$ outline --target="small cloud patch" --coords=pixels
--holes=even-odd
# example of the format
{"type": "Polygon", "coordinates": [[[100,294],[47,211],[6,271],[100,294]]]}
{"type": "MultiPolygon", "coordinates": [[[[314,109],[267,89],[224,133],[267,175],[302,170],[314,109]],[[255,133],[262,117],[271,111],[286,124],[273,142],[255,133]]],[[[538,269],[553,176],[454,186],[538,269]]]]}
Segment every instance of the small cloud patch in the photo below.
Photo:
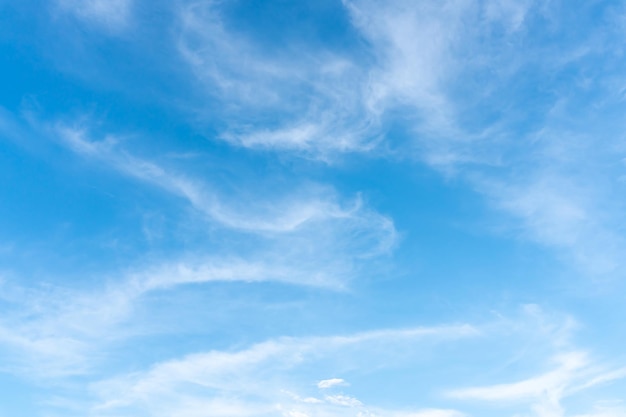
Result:
{"type": "Polygon", "coordinates": [[[345,380],[338,378],[332,378],[330,379],[322,380],[318,382],[317,386],[321,389],[327,389],[336,386],[344,386],[348,385],[345,380]]]}

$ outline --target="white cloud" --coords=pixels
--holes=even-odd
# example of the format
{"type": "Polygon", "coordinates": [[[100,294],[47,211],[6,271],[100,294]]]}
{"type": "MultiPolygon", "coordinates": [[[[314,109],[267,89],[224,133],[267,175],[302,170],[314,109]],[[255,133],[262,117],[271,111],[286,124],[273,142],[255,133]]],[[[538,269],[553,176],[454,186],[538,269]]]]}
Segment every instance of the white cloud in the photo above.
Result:
{"type": "Polygon", "coordinates": [[[618,405],[604,404],[600,404],[595,407],[593,411],[583,414],[577,414],[572,417],[622,417],[626,416],[626,409],[622,406],[618,405]]]}
{"type": "MultiPolygon", "coordinates": [[[[568,46],[556,53],[547,46],[536,45],[525,38],[528,20],[547,13],[547,4],[533,1],[492,0],[481,2],[458,0],[432,2],[345,0],[344,5],[355,31],[366,41],[370,57],[366,60],[317,48],[275,48],[268,50],[222,17],[222,1],[195,1],[177,5],[175,39],[179,54],[209,95],[219,102],[220,118],[227,127],[218,136],[233,145],[257,149],[277,149],[331,162],[343,152],[365,152],[416,156],[447,175],[456,173],[492,201],[494,207],[522,223],[522,236],[556,249],[592,275],[610,273],[621,268],[620,254],[626,245],[613,230],[619,227],[618,215],[606,207],[617,207],[609,193],[596,193],[588,171],[579,175],[571,171],[572,164],[590,165],[586,154],[574,154],[580,143],[594,144],[594,138],[606,136],[602,130],[588,132],[593,138],[568,134],[563,128],[572,92],[554,98],[554,107],[547,112],[544,127],[537,126],[534,133],[516,133],[520,118],[530,110],[508,89],[519,74],[540,72],[548,66],[550,73],[585,60],[599,42],[597,38],[584,45],[568,46]],[[388,126],[397,123],[407,125],[414,138],[397,146],[384,139],[388,126]],[[556,154],[537,148],[538,136],[550,131],[556,138],[549,146],[561,148],[572,162],[566,167],[556,154]],[[496,121],[468,122],[466,114],[493,113],[504,95],[512,109],[497,113],[496,121]],[[542,164],[555,166],[547,171],[542,164]]],[[[161,167],[129,157],[126,166],[135,177],[158,183],[208,211],[216,220],[234,227],[271,231],[291,230],[326,208],[314,205],[296,206],[278,221],[268,222],[246,211],[239,216],[223,201],[211,198],[212,191],[184,176],[160,172],[161,167]]],[[[101,16],[102,22],[131,8],[130,3],[63,0],[61,6],[85,16],[101,16]]],[[[596,177],[598,188],[615,186],[616,181],[596,177]]],[[[593,161],[613,165],[618,157],[603,159],[592,151],[593,161]]],[[[90,152],[81,144],[76,144],[77,151],[90,152]]],[[[203,120],[201,108],[193,114],[203,120]]]]}
{"type": "MultiPolygon", "coordinates": [[[[254,186],[245,198],[226,194],[218,192],[214,187],[125,152],[120,137],[107,136],[101,141],[93,140],[83,129],[57,125],[50,129],[31,120],[31,128],[39,134],[50,134],[78,155],[90,161],[97,162],[135,180],[152,185],[180,198],[196,210],[191,221],[198,230],[218,225],[225,234],[245,234],[245,243],[228,249],[221,240],[219,253],[207,254],[204,248],[188,249],[186,254],[153,262],[139,261],[124,271],[86,272],[94,279],[97,275],[103,284],[89,290],[50,286],[43,288],[14,288],[8,297],[13,309],[5,313],[0,323],[0,338],[7,354],[13,357],[10,372],[42,376],[68,375],[88,372],[110,344],[127,336],[119,333],[119,326],[132,318],[136,305],[148,292],[173,290],[176,286],[216,282],[258,282],[269,281],[339,290],[345,288],[369,259],[390,252],[398,237],[392,220],[367,208],[360,196],[348,202],[343,201],[333,190],[326,187],[307,185],[291,195],[254,194],[254,186]]],[[[12,135],[15,130],[27,137],[33,136],[7,115],[5,126],[12,135]]]]}
{"type": "Polygon", "coordinates": [[[502,22],[506,25],[508,31],[513,32],[519,30],[522,26],[526,17],[526,15],[532,4],[532,0],[491,0],[486,2],[485,9],[485,15],[487,19],[502,22]]]}
{"type": "Polygon", "coordinates": [[[609,203],[603,207],[599,207],[598,202],[605,201],[603,196],[598,200],[597,190],[586,189],[571,179],[544,173],[539,175],[536,181],[523,184],[502,184],[495,187],[478,185],[499,209],[509,213],[521,222],[522,236],[547,246],[555,248],[565,254],[565,258],[573,261],[582,270],[596,276],[606,275],[620,268],[620,259],[619,254],[624,246],[623,239],[609,228],[612,221],[605,216],[612,210],[609,203]]]}
{"type": "MultiPolygon", "coordinates": [[[[190,403],[196,404],[196,410],[205,410],[215,402],[222,402],[236,409],[251,410],[253,405],[259,408],[247,415],[262,415],[269,410],[280,411],[286,415],[340,416],[345,408],[356,409],[370,416],[379,415],[376,409],[367,407],[361,400],[344,394],[326,396],[322,399],[314,399],[293,394],[284,388],[297,382],[290,376],[301,366],[330,360],[334,363],[341,363],[341,357],[348,355],[357,360],[358,366],[367,366],[368,357],[374,352],[384,350],[391,346],[420,344],[422,340],[433,339],[439,343],[475,335],[476,330],[466,325],[398,330],[382,330],[341,336],[294,338],[284,338],[262,342],[240,352],[214,351],[186,356],[181,359],[155,365],[147,372],[104,381],[94,386],[102,401],[93,409],[99,415],[117,410],[129,410],[137,415],[170,415],[191,416],[196,414],[185,406],[190,403]]],[[[455,415],[450,413],[418,412],[417,416],[444,415],[455,415]]],[[[389,411],[381,411],[380,415],[396,415],[389,411]]]]}
{"type": "Polygon", "coordinates": [[[373,212],[368,212],[362,208],[362,201],[358,199],[348,206],[343,207],[335,201],[336,197],[324,187],[307,187],[297,195],[269,203],[262,200],[262,196],[256,196],[251,208],[249,200],[246,205],[239,203],[228,205],[212,186],[168,171],[155,163],[135,157],[122,150],[116,149],[117,139],[110,136],[99,142],[90,139],[84,130],[61,126],[56,129],[62,141],[77,153],[103,162],[122,173],[157,186],[185,199],[195,208],[226,227],[246,231],[262,233],[279,233],[292,232],[310,223],[322,221],[346,221],[355,225],[368,227],[372,226],[381,232],[380,249],[385,252],[395,239],[395,230],[390,219],[373,212]]]}
{"type": "Polygon", "coordinates": [[[347,385],[346,381],[340,378],[330,378],[332,379],[327,379],[319,381],[317,385],[319,389],[327,389],[336,386],[343,386],[347,385]]]}
{"type": "Polygon", "coordinates": [[[522,316],[515,319],[504,318],[490,328],[494,336],[520,338],[518,342],[521,348],[507,352],[513,357],[494,372],[486,368],[477,373],[480,379],[496,380],[496,383],[445,390],[443,396],[459,401],[463,404],[471,403],[475,405],[480,403],[510,411],[514,415],[526,415],[536,417],[562,417],[575,415],[590,407],[596,409],[612,399],[610,392],[606,398],[599,389],[592,394],[585,391],[603,384],[614,383],[626,377],[626,373],[623,367],[617,367],[613,364],[602,364],[591,353],[580,348],[573,341],[573,332],[578,327],[571,317],[553,314],[549,314],[536,305],[527,305],[522,308],[522,316]],[[501,382],[511,379],[515,382],[501,382]]]}
{"type": "Polygon", "coordinates": [[[73,14],[80,19],[88,23],[93,23],[108,30],[119,31],[127,27],[130,19],[133,4],[132,0],[57,0],[58,7],[65,11],[73,14]]]}
{"type": "Polygon", "coordinates": [[[584,66],[598,48],[596,36],[603,38],[605,27],[601,26],[583,43],[555,46],[535,43],[525,29],[529,19],[553,19],[548,2],[493,0],[483,2],[463,1],[426,2],[355,0],[344,0],[355,27],[368,40],[377,61],[370,69],[370,104],[382,113],[402,107],[415,136],[410,145],[419,151],[418,157],[446,175],[457,175],[486,197],[496,209],[508,214],[521,224],[520,230],[523,237],[555,249],[569,263],[573,261],[581,271],[593,276],[612,274],[624,267],[620,256],[626,244],[615,230],[621,230],[620,200],[615,198],[618,172],[606,173],[622,159],[621,130],[613,128],[613,120],[603,121],[602,112],[618,105],[610,75],[599,73],[585,80],[601,92],[601,97],[580,114],[581,106],[577,94],[584,96],[589,88],[581,84],[560,91],[562,86],[553,86],[555,94],[544,99],[545,114],[533,118],[533,108],[523,101],[528,97],[511,87],[528,73],[541,74],[571,70],[572,61],[584,66]],[[526,119],[530,129],[520,129],[519,118],[526,119]],[[482,120],[485,113],[493,113],[495,121],[482,120]],[[508,105],[507,111],[496,111],[493,106],[508,105]],[[603,146],[597,147],[598,140],[602,140],[603,146]],[[582,126],[581,119],[590,120],[582,126]]]}
{"type": "Polygon", "coordinates": [[[575,372],[580,370],[590,363],[583,352],[571,352],[558,356],[555,360],[558,365],[557,369],[536,377],[513,383],[507,384],[502,384],[484,387],[467,388],[450,392],[449,395],[456,398],[469,399],[476,399],[486,401],[534,400],[538,398],[558,398],[572,378],[575,372]]]}
{"type": "MultiPolygon", "coordinates": [[[[529,112],[521,99],[508,91],[520,73],[544,70],[547,65],[553,72],[584,59],[595,47],[580,44],[555,51],[526,40],[528,19],[551,18],[547,4],[533,1],[492,0],[481,2],[458,0],[432,2],[345,0],[344,5],[355,31],[366,40],[371,59],[361,62],[356,57],[341,57],[324,50],[269,51],[228,24],[220,14],[220,2],[195,2],[180,9],[179,51],[197,77],[226,108],[232,106],[221,138],[236,146],[287,151],[327,161],[344,152],[373,152],[388,156],[396,151],[400,155],[417,157],[446,175],[458,175],[493,203],[494,207],[520,222],[523,237],[555,249],[592,276],[611,273],[621,267],[620,255],[626,245],[612,230],[618,227],[618,212],[610,194],[596,191],[616,181],[599,178],[592,171],[576,174],[573,165],[590,166],[603,160],[596,150],[579,152],[594,141],[580,134],[572,135],[563,130],[569,96],[554,98],[554,107],[548,110],[543,127],[538,123],[534,132],[519,132],[519,119],[529,112]],[[407,125],[414,138],[396,146],[384,138],[389,124],[407,125]],[[496,111],[503,99],[513,107],[505,113],[496,111]],[[250,121],[238,118],[244,107],[251,116],[250,121]],[[494,114],[495,121],[483,120],[483,113],[494,114]],[[271,113],[271,123],[264,119],[263,111],[271,113]],[[467,121],[474,114],[477,122],[467,121]]],[[[603,159],[615,165],[616,155],[603,159]]]]}
{"type": "MultiPolygon", "coordinates": [[[[99,142],[89,139],[82,130],[59,127],[58,131],[64,143],[80,155],[102,162],[121,173],[153,185],[182,198],[201,214],[200,219],[194,219],[199,228],[206,228],[201,216],[206,216],[211,224],[221,226],[226,232],[253,234],[259,241],[250,240],[250,249],[239,248],[232,256],[225,250],[221,255],[239,265],[236,280],[276,280],[290,283],[331,287],[342,287],[351,280],[360,264],[371,258],[389,253],[398,239],[398,234],[391,219],[367,208],[360,196],[344,204],[334,191],[327,187],[312,185],[301,186],[292,196],[277,189],[277,196],[255,193],[253,183],[245,196],[221,192],[212,184],[198,181],[168,170],[152,162],[135,157],[118,148],[117,139],[110,136],[99,142]]],[[[192,261],[181,264],[155,268],[174,268],[168,276],[212,276],[211,269],[204,266],[205,261],[192,261]]],[[[165,275],[158,272],[155,276],[165,275]]]]}
{"type": "Polygon", "coordinates": [[[308,417],[308,414],[298,411],[290,411],[285,415],[288,417],[308,417]]]}
{"type": "Polygon", "coordinates": [[[485,402],[506,404],[515,403],[528,405],[534,417],[562,417],[569,414],[563,404],[563,400],[574,396],[582,391],[601,383],[626,378],[626,373],[623,368],[608,371],[599,367],[592,362],[586,352],[576,351],[557,354],[552,360],[556,365],[555,369],[539,375],[515,382],[488,386],[466,388],[449,391],[448,396],[452,398],[485,402]]]}
{"type": "MultiPolygon", "coordinates": [[[[543,144],[540,135],[518,134],[512,143],[502,138],[502,131],[514,118],[477,127],[465,126],[460,116],[470,104],[480,108],[489,92],[469,103],[454,94],[455,78],[475,82],[471,73],[488,67],[495,80],[480,87],[505,93],[511,69],[498,66],[517,55],[506,49],[499,59],[474,49],[476,15],[490,24],[504,24],[508,36],[521,36],[533,2],[498,0],[476,2],[467,0],[432,2],[345,0],[354,26],[372,47],[373,63],[366,64],[325,51],[298,52],[295,57],[267,54],[258,45],[229,29],[218,13],[219,2],[196,2],[179,10],[178,50],[198,79],[223,106],[228,128],[219,137],[233,145],[256,149],[280,149],[328,161],[337,153],[379,150],[386,120],[395,109],[409,119],[422,159],[438,169],[456,171],[500,210],[519,220],[524,237],[569,253],[578,263],[596,275],[618,269],[625,244],[619,236],[622,204],[613,187],[617,180],[594,175],[595,167],[618,161],[614,140],[606,140],[607,155],[594,152],[603,129],[589,128],[590,137],[564,135],[557,106],[547,116],[554,130],[543,144]],[[264,118],[269,111],[280,120],[272,125],[264,118]]],[[[253,202],[236,197],[229,200],[217,185],[198,180],[183,171],[128,153],[113,135],[97,142],[82,128],[59,126],[55,131],[75,153],[101,162],[124,175],[175,195],[220,228],[262,240],[263,246],[235,256],[192,256],[127,272],[102,293],[55,292],[49,288],[17,298],[19,312],[2,316],[0,335],[13,365],[50,376],[86,372],[97,349],[118,336],[116,326],[132,315],[133,305],[142,295],[183,285],[222,281],[272,281],[337,288],[349,281],[359,260],[387,252],[398,238],[392,220],[366,207],[362,198],[344,199],[329,187],[311,186],[292,194],[273,196],[254,195],[253,202]]],[[[320,397],[284,395],[290,370],[334,352],[363,345],[431,336],[459,337],[477,334],[471,325],[359,333],[347,336],[275,339],[240,351],[213,351],[159,364],[147,371],[112,380],[98,386],[103,402],[94,414],[130,407],[155,415],[201,416],[210,408],[215,416],[287,415],[293,417],[345,416],[346,408],[357,409],[361,416],[446,417],[463,415],[456,410],[428,409],[413,411],[382,410],[369,406],[366,400],[342,394],[320,397]]],[[[535,416],[548,417],[567,415],[563,400],[592,387],[625,378],[625,368],[600,368],[589,354],[569,347],[570,321],[556,326],[538,319],[533,330],[549,340],[551,367],[535,363],[523,377],[449,391],[455,399],[527,405],[535,416]]],[[[57,4],[81,19],[115,31],[128,26],[131,1],[62,1],[57,4]]],[[[611,417],[625,415],[622,407],[598,407],[577,417],[611,417]]],[[[341,378],[318,381],[320,390],[344,384],[341,378]]],[[[519,362],[525,351],[505,365],[519,362]]],[[[1,129],[8,130],[3,117],[1,129]]]]}
{"type": "Polygon", "coordinates": [[[272,263],[268,260],[248,261],[240,259],[201,259],[164,263],[131,270],[102,286],[88,291],[49,286],[35,289],[11,288],[10,283],[3,283],[5,301],[16,308],[6,311],[0,322],[0,344],[11,364],[5,364],[5,372],[46,379],[81,374],[87,374],[99,365],[109,347],[116,342],[132,336],[122,329],[125,324],[132,320],[135,309],[143,297],[157,291],[173,291],[177,286],[204,284],[218,282],[256,282],[271,281],[336,289],[342,286],[337,280],[343,271],[337,270],[335,265],[323,267],[301,265],[299,259],[294,259],[287,263],[272,263]]]}
{"type": "Polygon", "coordinates": [[[355,398],[349,396],[341,395],[333,395],[331,396],[326,396],[325,399],[328,403],[345,407],[359,407],[363,405],[363,403],[355,398]]]}
{"type": "MultiPolygon", "coordinates": [[[[390,253],[398,239],[398,234],[391,219],[366,207],[361,196],[345,203],[331,188],[315,185],[298,186],[298,190],[290,194],[276,189],[276,196],[254,192],[254,184],[248,185],[245,195],[222,192],[214,184],[198,181],[166,169],[153,162],[134,157],[118,147],[118,139],[110,136],[101,141],[91,140],[83,130],[58,126],[54,131],[60,135],[62,142],[79,154],[100,162],[125,175],[158,187],[167,192],[180,197],[200,213],[200,219],[194,219],[200,229],[206,227],[201,217],[206,217],[210,224],[220,226],[228,233],[253,234],[258,241],[249,240],[249,249],[238,248],[234,256],[223,250],[220,256],[234,259],[234,265],[245,265],[246,271],[240,270],[245,280],[277,280],[285,282],[334,287],[344,286],[351,278],[360,264],[371,258],[390,253]]],[[[190,276],[211,275],[211,271],[203,270],[202,263],[193,261],[171,275],[178,276],[184,273],[190,276]]]]}
{"type": "MultiPolygon", "coordinates": [[[[187,404],[194,404],[196,412],[217,402],[229,405],[235,409],[249,410],[250,416],[260,416],[264,413],[283,415],[306,415],[312,417],[340,417],[349,412],[368,417],[460,417],[466,414],[459,407],[471,401],[496,404],[506,411],[508,406],[518,414],[541,417],[588,416],[621,416],[621,408],[602,401],[601,395],[594,396],[591,401],[564,403],[565,399],[584,399],[589,397],[582,391],[624,378],[624,369],[602,366],[587,352],[577,349],[559,335],[571,328],[570,319],[546,314],[535,306],[528,306],[520,318],[494,322],[477,328],[468,325],[429,327],[401,330],[381,330],[341,336],[272,339],[241,350],[200,353],[155,365],[148,371],[119,377],[96,384],[94,388],[101,400],[93,411],[98,415],[114,415],[122,411],[136,415],[169,415],[194,416],[194,409],[187,404]],[[380,355],[388,357],[390,350],[398,353],[403,345],[417,357],[425,352],[417,348],[427,344],[434,354],[443,354],[442,361],[448,361],[450,350],[438,348],[461,343],[480,343],[478,350],[467,353],[477,362],[477,369],[471,378],[498,379],[515,374],[512,369],[517,361],[521,363],[516,367],[521,374],[533,373],[546,366],[548,370],[514,382],[462,388],[447,391],[444,397],[454,400],[455,408],[384,409],[368,403],[367,398],[355,397],[346,392],[316,398],[306,394],[307,380],[312,373],[334,371],[368,373],[394,365],[379,363],[380,355]],[[515,357],[496,373],[481,361],[489,356],[489,363],[498,363],[503,339],[508,340],[513,348],[503,352],[515,357]],[[522,339],[531,341],[520,357],[515,349],[522,339]],[[593,410],[584,415],[581,411],[590,406],[593,410]],[[563,404],[579,404],[572,408],[563,404]],[[546,365],[546,355],[551,355],[546,365]]],[[[323,389],[342,384],[342,379],[332,378],[319,381],[317,387],[323,389]]],[[[401,362],[406,365],[410,360],[405,355],[401,362]]],[[[448,370],[444,383],[450,385],[448,370]]]]}
{"type": "Polygon", "coordinates": [[[461,417],[465,416],[465,414],[456,410],[446,409],[425,409],[425,410],[401,412],[393,412],[386,414],[381,414],[381,416],[400,417],[461,417]]]}
{"type": "Polygon", "coordinates": [[[343,1],[350,13],[354,25],[371,44],[378,63],[371,71],[370,94],[367,98],[370,106],[383,111],[396,105],[405,105],[427,113],[425,122],[441,129],[449,123],[449,114],[450,104],[442,91],[445,81],[453,67],[452,47],[459,38],[458,32],[462,17],[471,5],[468,1],[423,2],[419,3],[403,1],[383,2],[367,0],[343,1]]]}
{"type": "Polygon", "coordinates": [[[338,56],[330,51],[311,51],[304,48],[294,48],[281,51],[264,51],[255,42],[228,28],[220,14],[218,1],[192,3],[180,9],[180,30],[177,42],[180,53],[196,77],[205,87],[209,94],[221,101],[229,127],[220,137],[232,144],[251,148],[288,150],[319,159],[333,159],[334,153],[371,150],[378,141],[378,117],[366,104],[368,74],[348,58],[338,56]]]}
{"type": "Polygon", "coordinates": [[[467,0],[416,3],[402,0],[387,2],[367,0],[345,0],[343,4],[349,14],[355,31],[367,41],[373,59],[364,60],[319,49],[292,48],[265,50],[259,43],[230,27],[221,14],[221,3],[216,1],[194,2],[180,7],[177,40],[179,52],[195,76],[222,105],[228,126],[220,137],[235,145],[253,148],[293,151],[306,156],[331,161],[336,153],[374,151],[383,153],[387,147],[381,145],[386,115],[399,109],[409,109],[408,116],[419,134],[440,140],[424,140],[419,146],[429,148],[428,158],[441,160],[444,154],[457,160],[461,153],[453,147],[468,147],[467,134],[455,120],[458,109],[448,92],[452,80],[466,68],[476,66],[459,55],[465,54],[484,27],[503,22],[514,30],[520,29],[531,3],[492,0],[483,5],[467,0]],[[484,21],[476,20],[477,15],[487,16],[484,21]]]}

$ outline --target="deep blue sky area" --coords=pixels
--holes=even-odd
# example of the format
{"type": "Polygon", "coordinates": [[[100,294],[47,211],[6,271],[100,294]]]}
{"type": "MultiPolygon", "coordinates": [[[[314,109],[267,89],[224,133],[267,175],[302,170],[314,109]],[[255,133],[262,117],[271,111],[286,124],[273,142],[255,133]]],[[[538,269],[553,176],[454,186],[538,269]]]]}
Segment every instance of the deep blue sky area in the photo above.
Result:
{"type": "Polygon", "coordinates": [[[506,0],[329,0],[313,1],[259,0],[24,0],[0,0],[0,417],[626,417],[626,356],[623,352],[626,236],[625,211],[626,8],[618,1],[506,0]]]}

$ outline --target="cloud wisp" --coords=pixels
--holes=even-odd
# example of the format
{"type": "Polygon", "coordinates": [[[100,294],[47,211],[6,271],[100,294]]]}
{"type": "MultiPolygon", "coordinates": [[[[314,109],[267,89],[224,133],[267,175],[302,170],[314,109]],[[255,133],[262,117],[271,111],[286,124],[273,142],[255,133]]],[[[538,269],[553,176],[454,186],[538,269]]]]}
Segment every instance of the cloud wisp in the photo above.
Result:
{"type": "MultiPolygon", "coordinates": [[[[408,155],[424,162],[446,175],[460,178],[485,197],[493,208],[520,223],[519,236],[552,248],[586,274],[594,276],[613,275],[622,268],[619,255],[626,245],[614,231],[619,215],[610,193],[598,192],[619,186],[617,179],[599,176],[590,168],[618,164],[623,157],[619,149],[619,132],[610,132],[608,152],[581,152],[592,146],[603,125],[597,109],[590,109],[594,122],[580,129],[569,104],[589,95],[589,86],[580,84],[567,91],[556,82],[554,93],[538,95],[534,108],[529,110],[519,83],[529,90],[550,82],[541,80],[542,74],[568,73],[574,63],[591,71],[589,63],[606,27],[598,28],[586,42],[567,44],[561,54],[556,54],[552,45],[538,44],[530,29],[542,21],[554,21],[560,2],[548,5],[533,1],[514,2],[497,0],[481,2],[459,0],[432,2],[345,0],[343,4],[353,31],[366,42],[368,58],[336,54],[328,50],[282,49],[267,50],[248,36],[230,26],[219,2],[192,2],[179,9],[179,30],[176,40],[181,55],[195,76],[225,108],[233,107],[221,137],[232,144],[254,149],[272,149],[327,161],[345,153],[360,152],[391,157],[408,155]],[[389,127],[405,125],[411,139],[396,144],[388,137],[389,127]],[[243,108],[253,115],[249,120],[239,117],[243,108]],[[271,115],[273,122],[264,122],[264,111],[271,115]],[[578,165],[586,168],[578,174],[573,169],[578,165]]],[[[597,88],[608,93],[597,100],[597,106],[619,105],[605,84],[614,85],[613,74],[599,76],[597,88]]],[[[568,30],[563,25],[545,28],[558,34],[568,30]]],[[[611,63],[615,56],[609,52],[601,58],[611,63]]]]}
{"type": "MultiPolygon", "coordinates": [[[[619,407],[607,407],[612,396],[585,395],[588,390],[621,382],[626,376],[623,366],[606,366],[571,341],[574,331],[571,317],[548,314],[537,306],[528,305],[518,317],[505,317],[477,326],[466,324],[371,331],[338,336],[310,337],[284,337],[261,342],[244,349],[208,351],[156,364],[146,371],[122,376],[96,383],[92,388],[99,399],[92,411],[96,415],[117,415],[121,410],[136,415],[167,415],[196,416],[199,410],[210,408],[215,415],[268,415],[326,417],[349,415],[374,416],[460,416],[475,415],[465,410],[478,402],[500,407],[498,412],[541,417],[559,417],[581,415],[580,410],[589,409],[589,416],[622,415],[619,407]],[[353,378],[399,367],[408,367],[426,378],[429,386],[436,383],[438,393],[430,401],[443,407],[428,407],[428,400],[421,399],[422,408],[388,409],[374,406],[367,398],[349,395],[353,388],[343,377],[319,379],[323,375],[340,375],[353,378]],[[463,350],[475,346],[464,354],[479,362],[481,371],[468,379],[498,380],[515,369],[520,375],[538,372],[534,375],[514,382],[449,389],[451,380],[438,380],[439,364],[448,361],[453,346],[463,350]],[[565,402],[570,399],[585,399],[576,408],[580,414],[572,413],[565,402]],[[424,363],[415,367],[415,360],[425,354],[430,357],[431,368],[424,363]],[[519,347],[522,340],[533,340],[520,351],[519,347]],[[497,363],[506,359],[504,368],[497,363]]],[[[413,396],[422,386],[397,388],[397,393],[413,396]]],[[[460,372],[455,381],[467,378],[460,372]]],[[[374,378],[379,383],[385,384],[385,378],[374,378]]]]}
{"type": "MultiPolygon", "coordinates": [[[[332,287],[340,287],[348,283],[361,264],[392,251],[399,237],[392,219],[366,207],[361,196],[344,203],[332,188],[319,185],[296,185],[297,191],[285,194],[282,190],[277,196],[253,193],[242,197],[220,190],[217,185],[204,181],[193,180],[186,176],[164,168],[153,162],[133,156],[117,147],[115,138],[109,137],[99,142],[89,139],[83,131],[61,127],[59,133],[62,142],[79,155],[101,162],[121,174],[157,187],[168,193],[181,198],[201,215],[193,221],[204,229],[203,216],[209,221],[205,224],[221,227],[225,233],[250,235],[248,249],[240,246],[233,254],[222,250],[220,255],[226,258],[234,258],[236,265],[243,258],[248,265],[270,265],[271,275],[284,282],[311,284],[332,287]]],[[[253,190],[255,184],[249,184],[246,188],[253,190]]]]}
{"type": "MultiPolygon", "coordinates": [[[[360,196],[344,204],[331,188],[319,186],[307,186],[292,195],[267,196],[255,195],[252,200],[229,196],[229,203],[225,203],[225,193],[213,184],[193,179],[173,169],[167,169],[154,162],[134,156],[123,148],[118,138],[111,136],[99,141],[90,138],[85,130],[56,125],[52,128],[39,128],[38,135],[48,135],[81,158],[100,165],[141,185],[148,185],[176,197],[193,211],[190,221],[198,231],[220,228],[220,245],[201,245],[185,249],[182,255],[169,255],[156,261],[150,256],[122,270],[87,272],[90,279],[104,282],[89,290],[74,288],[70,285],[23,286],[11,280],[6,281],[8,309],[1,323],[0,337],[13,364],[6,371],[49,378],[88,373],[99,363],[107,347],[128,337],[121,329],[133,316],[135,307],[145,295],[159,291],[168,292],[185,285],[221,282],[270,282],[329,290],[345,290],[369,262],[391,251],[397,239],[397,233],[391,219],[367,208],[360,196]],[[230,236],[236,244],[226,245],[230,236]]],[[[27,134],[27,129],[16,123],[7,125],[14,133],[19,126],[20,134],[27,134]]],[[[37,129],[37,123],[31,122],[31,129],[37,129]]]]}
{"type": "Polygon", "coordinates": [[[79,19],[87,23],[114,33],[118,33],[129,27],[132,16],[133,0],[127,0],[57,0],[56,5],[61,11],[72,14],[79,19]]]}
{"type": "Polygon", "coordinates": [[[577,351],[572,351],[554,357],[555,368],[545,373],[517,382],[478,387],[473,387],[454,390],[447,393],[448,397],[465,400],[471,400],[495,404],[527,404],[535,417],[562,417],[568,415],[563,405],[564,400],[596,385],[626,378],[626,368],[621,368],[609,370],[598,369],[590,360],[585,352],[577,351]]]}
{"type": "Polygon", "coordinates": [[[125,327],[132,320],[137,306],[141,304],[142,298],[156,292],[172,292],[181,286],[228,282],[245,282],[249,283],[272,282],[336,289],[337,271],[331,268],[307,270],[305,266],[294,264],[272,264],[268,260],[216,259],[207,258],[165,263],[128,271],[102,287],[88,291],[50,286],[26,289],[4,283],[5,314],[0,323],[0,340],[5,356],[12,358],[10,364],[4,363],[4,371],[16,374],[45,379],[89,374],[99,367],[110,347],[134,336],[125,327]]]}
{"type": "MultiPolygon", "coordinates": [[[[509,410],[516,415],[520,413],[535,417],[562,417],[576,415],[572,410],[591,409],[589,416],[603,415],[597,411],[616,398],[603,397],[600,390],[590,395],[585,392],[603,384],[622,383],[626,375],[625,367],[619,365],[602,363],[589,351],[577,346],[574,341],[579,325],[572,317],[550,314],[535,305],[528,305],[523,308],[522,318],[503,320],[494,327],[496,333],[503,332],[510,333],[511,327],[515,328],[513,333],[530,343],[537,343],[542,346],[526,347],[501,369],[498,373],[519,363],[525,364],[519,374],[524,375],[512,382],[501,382],[502,377],[497,377],[497,383],[444,390],[443,395],[447,398],[467,404],[486,404],[492,407],[509,410]],[[568,400],[573,400],[578,398],[586,398],[575,406],[568,405],[568,400]]],[[[611,411],[621,415],[620,407],[611,407],[611,411]]]]}
{"type": "Polygon", "coordinates": [[[347,58],[329,50],[309,51],[293,46],[277,53],[264,52],[252,41],[228,28],[220,12],[220,3],[213,1],[191,2],[179,10],[179,31],[177,42],[179,53],[199,82],[203,84],[210,94],[225,105],[225,114],[229,127],[220,137],[233,145],[255,149],[284,150],[317,159],[333,159],[336,153],[373,150],[380,139],[378,129],[380,122],[376,112],[367,106],[367,73],[362,71],[358,64],[347,58]],[[249,118],[243,118],[241,109],[245,109],[249,118]]]}
{"type": "Polygon", "coordinates": [[[578,2],[574,8],[566,0],[324,0],[309,2],[216,0],[69,0],[0,2],[0,60],[8,86],[0,98],[0,323],[0,386],[8,392],[0,403],[0,415],[232,417],[625,417],[626,363],[620,349],[621,287],[626,270],[624,145],[626,9],[609,1],[578,2]]]}
{"type": "Polygon", "coordinates": [[[107,137],[102,141],[98,142],[89,138],[84,130],[65,127],[58,127],[59,136],[68,147],[78,154],[103,162],[115,170],[131,177],[154,185],[168,192],[183,198],[193,207],[224,227],[245,232],[277,234],[294,232],[301,228],[305,228],[307,223],[342,221],[367,227],[368,224],[381,231],[379,248],[382,253],[393,245],[396,233],[391,220],[383,216],[365,209],[359,198],[346,208],[335,202],[336,198],[322,187],[312,187],[293,196],[265,203],[258,195],[254,200],[255,207],[246,211],[237,212],[246,209],[240,204],[236,207],[226,205],[214,186],[173,173],[152,162],[135,157],[122,150],[116,149],[116,137],[107,137]]]}
{"type": "MultiPolygon", "coordinates": [[[[467,325],[399,330],[385,330],[342,336],[295,338],[284,338],[262,342],[244,350],[232,352],[219,351],[190,355],[182,359],[157,364],[145,373],[114,379],[97,384],[94,388],[101,397],[101,402],[93,411],[106,416],[108,411],[115,414],[117,409],[130,411],[139,415],[170,415],[193,416],[200,410],[210,409],[214,416],[231,415],[336,416],[349,412],[370,416],[383,415],[404,415],[390,410],[379,411],[366,406],[356,398],[340,393],[324,393],[320,391],[317,396],[300,396],[292,391],[301,383],[288,376],[311,361],[320,365],[329,360],[339,365],[346,354],[352,356],[352,366],[363,366],[373,356],[384,362],[385,351],[391,344],[404,345],[419,344],[422,339],[433,339],[442,343],[476,335],[477,330],[467,325]]],[[[459,415],[451,411],[415,411],[419,416],[459,415]]]]}

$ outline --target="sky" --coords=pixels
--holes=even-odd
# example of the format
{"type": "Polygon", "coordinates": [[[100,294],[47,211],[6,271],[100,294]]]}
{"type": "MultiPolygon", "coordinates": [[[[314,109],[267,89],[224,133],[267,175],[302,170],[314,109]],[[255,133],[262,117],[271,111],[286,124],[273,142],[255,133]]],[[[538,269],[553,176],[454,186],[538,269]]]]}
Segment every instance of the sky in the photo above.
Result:
{"type": "Polygon", "coordinates": [[[626,417],[626,95],[626,6],[619,0],[0,0],[0,417],[626,417]]]}

